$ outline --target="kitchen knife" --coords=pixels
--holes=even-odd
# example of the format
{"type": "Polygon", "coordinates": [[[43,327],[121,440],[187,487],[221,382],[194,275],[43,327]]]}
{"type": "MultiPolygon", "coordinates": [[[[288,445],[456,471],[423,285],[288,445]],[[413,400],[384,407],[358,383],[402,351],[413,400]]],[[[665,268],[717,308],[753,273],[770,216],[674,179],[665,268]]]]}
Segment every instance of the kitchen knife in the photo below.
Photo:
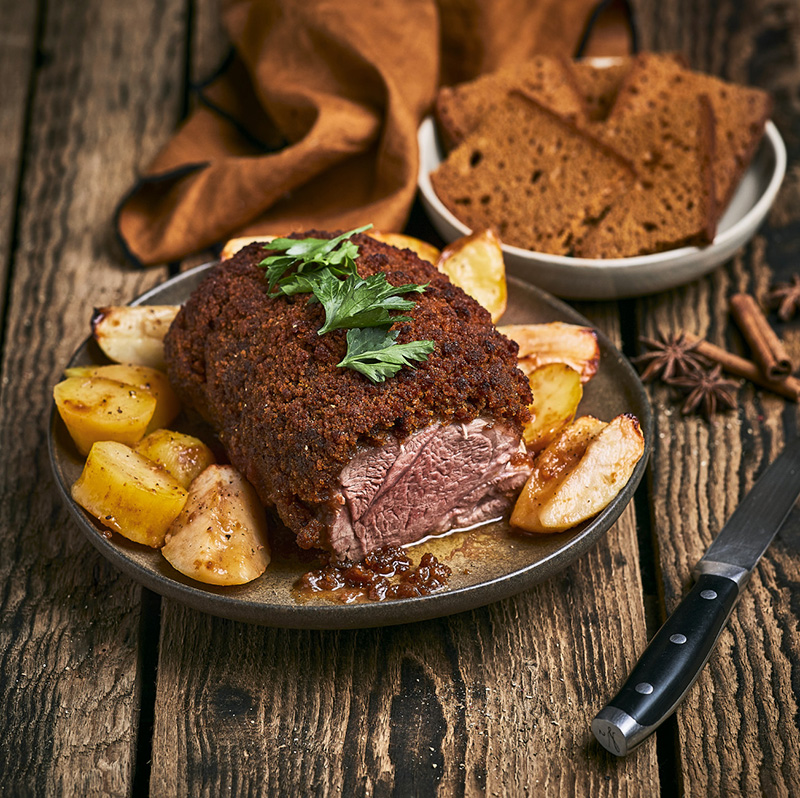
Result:
{"type": "Polygon", "coordinates": [[[789,514],[800,493],[800,440],[787,446],[765,471],[731,516],[694,569],[695,584],[650,642],[619,693],[597,715],[592,723],[592,731],[602,746],[615,755],[624,756],[647,738],[677,707],[702,670],[755,567],[789,514]]]}

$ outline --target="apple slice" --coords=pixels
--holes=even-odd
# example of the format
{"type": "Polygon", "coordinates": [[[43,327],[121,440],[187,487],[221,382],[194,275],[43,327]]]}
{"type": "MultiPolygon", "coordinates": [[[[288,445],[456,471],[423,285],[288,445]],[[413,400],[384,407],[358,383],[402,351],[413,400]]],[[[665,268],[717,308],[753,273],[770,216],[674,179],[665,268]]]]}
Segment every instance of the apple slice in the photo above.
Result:
{"type": "Polygon", "coordinates": [[[104,353],[113,361],[120,363],[129,363],[161,369],[165,368],[163,344],[164,337],[179,309],[178,306],[141,305],[133,307],[125,306],[110,306],[95,309],[91,322],[94,338],[104,353]]]}
{"type": "Polygon", "coordinates": [[[175,569],[189,577],[205,583],[219,585],[238,585],[251,581],[263,573],[270,561],[270,553],[265,512],[253,488],[234,467],[222,465],[211,465],[193,481],[185,507],[168,531],[162,553],[175,569]]]}
{"type": "Polygon", "coordinates": [[[556,362],[566,363],[580,373],[583,384],[591,379],[598,370],[600,353],[596,332],[588,327],[561,322],[537,324],[504,325],[497,328],[499,332],[515,341],[519,345],[518,366],[526,375],[545,363],[556,362]]]}
{"type": "Polygon", "coordinates": [[[493,322],[497,322],[505,311],[507,303],[507,286],[504,259],[499,239],[490,228],[455,240],[444,249],[436,265],[439,270],[447,275],[453,283],[461,288],[490,312],[493,322]]]}
{"type": "Polygon", "coordinates": [[[529,382],[533,397],[533,402],[529,407],[533,417],[525,428],[522,436],[530,452],[538,452],[550,443],[561,429],[573,420],[583,394],[583,390],[579,373],[568,365],[554,362],[540,366],[528,375],[529,382]]]}
{"type": "Polygon", "coordinates": [[[629,414],[622,414],[606,424],[590,417],[582,417],[564,430],[541,454],[534,464],[534,469],[515,506],[511,519],[511,525],[530,532],[547,533],[564,531],[594,516],[607,506],[627,483],[644,451],[644,441],[637,419],[629,414]]]}

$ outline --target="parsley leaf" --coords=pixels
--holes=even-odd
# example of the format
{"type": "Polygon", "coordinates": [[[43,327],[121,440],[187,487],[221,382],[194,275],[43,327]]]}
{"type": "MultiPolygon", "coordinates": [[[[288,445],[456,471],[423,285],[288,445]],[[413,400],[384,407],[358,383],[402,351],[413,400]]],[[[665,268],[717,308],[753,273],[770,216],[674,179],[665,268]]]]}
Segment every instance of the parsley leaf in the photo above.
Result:
{"type": "Polygon", "coordinates": [[[335,329],[360,328],[389,326],[395,322],[412,320],[409,316],[390,316],[389,311],[410,311],[415,305],[413,301],[401,299],[400,295],[411,292],[422,293],[428,285],[407,284],[399,286],[392,286],[382,272],[363,278],[357,275],[349,275],[343,280],[336,278],[328,272],[322,272],[313,279],[314,287],[313,292],[322,304],[326,313],[325,324],[317,331],[321,335],[335,329]]]}
{"type": "MultiPolygon", "coordinates": [[[[296,264],[298,273],[317,272],[327,266],[335,273],[343,276],[355,272],[355,258],[358,252],[358,246],[348,239],[355,234],[370,229],[373,225],[367,225],[342,234],[332,239],[319,239],[313,238],[301,239],[277,238],[267,243],[267,249],[281,251],[286,254],[272,255],[261,261],[259,266],[266,268],[266,275],[270,290],[278,286],[280,292],[285,293],[278,284],[288,269],[296,264]]],[[[297,284],[289,278],[292,287],[297,284]]]]}
{"type": "Polygon", "coordinates": [[[364,329],[353,328],[347,331],[348,350],[346,356],[337,366],[350,368],[363,374],[374,383],[384,382],[386,378],[392,376],[405,366],[413,367],[411,361],[424,361],[435,348],[434,342],[429,340],[411,342],[404,344],[395,343],[399,333],[378,326],[364,329]]]}

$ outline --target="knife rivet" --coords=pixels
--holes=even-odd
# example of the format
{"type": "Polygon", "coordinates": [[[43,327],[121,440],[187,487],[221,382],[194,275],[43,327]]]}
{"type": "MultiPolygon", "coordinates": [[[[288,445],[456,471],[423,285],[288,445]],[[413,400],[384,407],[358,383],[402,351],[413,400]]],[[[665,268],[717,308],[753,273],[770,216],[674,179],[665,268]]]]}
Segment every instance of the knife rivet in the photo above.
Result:
{"type": "Polygon", "coordinates": [[[650,683],[645,682],[641,682],[635,686],[635,690],[639,693],[644,695],[648,695],[652,693],[654,689],[650,683]]]}
{"type": "Polygon", "coordinates": [[[717,598],[717,593],[713,590],[708,589],[701,591],[700,596],[704,599],[709,600],[713,600],[717,598]]]}
{"type": "Polygon", "coordinates": [[[680,645],[684,644],[687,640],[687,639],[683,634],[677,633],[670,636],[670,642],[675,644],[680,645]]]}

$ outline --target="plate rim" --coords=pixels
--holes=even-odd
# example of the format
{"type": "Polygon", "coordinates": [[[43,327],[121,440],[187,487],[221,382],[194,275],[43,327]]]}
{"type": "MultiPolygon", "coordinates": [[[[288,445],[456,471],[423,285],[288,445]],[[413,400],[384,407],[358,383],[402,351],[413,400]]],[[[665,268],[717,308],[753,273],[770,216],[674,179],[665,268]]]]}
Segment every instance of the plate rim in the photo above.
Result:
{"type": "MultiPolygon", "coordinates": [[[[379,627],[428,620],[478,608],[518,593],[552,577],[583,555],[598,542],[616,522],[633,496],[646,470],[652,448],[654,418],[650,401],[638,374],[625,356],[604,333],[569,305],[530,283],[509,275],[509,282],[537,295],[537,299],[556,313],[596,330],[602,353],[612,354],[630,379],[629,384],[645,413],[637,415],[644,436],[645,450],[623,490],[565,546],[524,567],[474,584],[421,597],[345,605],[313,600],[288,605],[267,603],[209,591],[201,585],[187,584],[150,569],[125,554],[125,549],[100,534],[85,512],[72,498],[60,464],[56,442],[58,426],[63,424],[53,401],[48,432],[48,450],[55,483],[72,517],[82,532],[103,556],[144,587],[204,613],[237,621],[270,627],[325,630],[379,627]],[[555,570],[541,567],[546,563],[555,563],[555,570]]],[[[195,267],[165,281],[136,297],[128,305],[159,304],[148,301],[159,296],[164,289],[195,278],[220,263],[213,261],[195,267]]],[[[71,353],[70,364],[92,340],[90,335],[71,353]]]]}

